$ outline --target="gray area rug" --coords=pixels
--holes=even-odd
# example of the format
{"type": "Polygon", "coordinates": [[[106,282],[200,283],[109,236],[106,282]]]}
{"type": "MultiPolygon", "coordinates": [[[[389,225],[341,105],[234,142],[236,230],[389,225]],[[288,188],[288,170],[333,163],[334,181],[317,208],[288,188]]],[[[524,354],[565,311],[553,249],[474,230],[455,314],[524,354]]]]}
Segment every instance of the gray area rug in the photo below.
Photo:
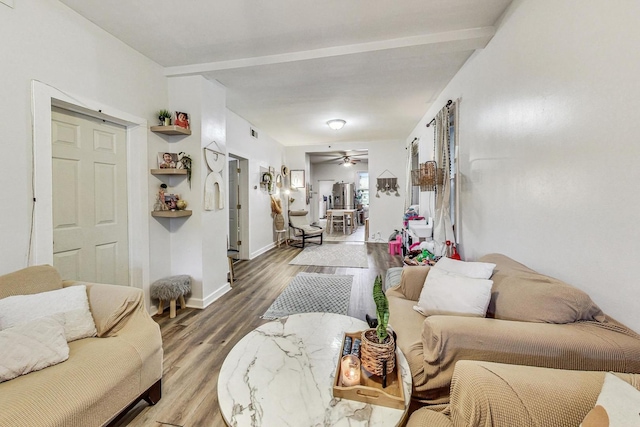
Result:
{"type": "Polygon", "coordinates": [[[343,267],[368,268],[368,259],[366,245],[362,244],[350,244],[340,243],[338,244],[325,244],[318,246],[310,246],[305,249],[288,264],[295,265],[307,265],[320,266],[343,267]]]}
{"type": "Polygon", "coordinates": [[[297,313],[324,312],[347,315],[350,299],[353,276],[301,272],[297,274],[285,289],[277,298],[261,318],[266,319],[276,319],[297,313]]]}

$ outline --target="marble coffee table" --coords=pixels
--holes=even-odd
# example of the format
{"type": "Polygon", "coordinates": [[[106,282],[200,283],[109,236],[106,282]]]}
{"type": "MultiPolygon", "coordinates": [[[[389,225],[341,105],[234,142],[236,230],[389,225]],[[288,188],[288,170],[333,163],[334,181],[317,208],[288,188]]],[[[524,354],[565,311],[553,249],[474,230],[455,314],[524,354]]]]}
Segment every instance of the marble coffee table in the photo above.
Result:
{"type": "Polygon", "coordinates": [[[343,333],[362,330],[368,327],[365,322],[351,317],[329,313],[307,313],[294,315],[267,323],[250,332],[237,343],[227,356],[220,371],[217,391],[221,413],[229,426],[391,426],[400,425],[406,416],[411,394],[411,376],[407,361],[399,348],[397,358],[404,387],[405,409],[401,410],[333,397],[332,384],[339,356],[343,333]]]}

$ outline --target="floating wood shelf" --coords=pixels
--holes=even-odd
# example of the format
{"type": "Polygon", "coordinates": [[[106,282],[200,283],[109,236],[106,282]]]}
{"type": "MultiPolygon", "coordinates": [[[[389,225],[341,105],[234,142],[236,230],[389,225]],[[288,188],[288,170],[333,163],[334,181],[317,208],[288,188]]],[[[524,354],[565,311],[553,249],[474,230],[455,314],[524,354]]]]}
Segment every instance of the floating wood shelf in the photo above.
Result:
{"type": "Polygon", "coordinates": [[[149,129],[153,132],[160,133],[168,135],[191,135],[191,130],[189,129],[174,125],[168,126],[153,126],[149,129]]]}
{"type": "Polygon", "coordinates": [[[187,170],[185,169],[167,168],[163,168],[165,169],[151,169],[150,173],[153,175],[187,175],[187,170]]]}
{"type": "Polygon", "coordinates": [[[187,217],[192,215],[192,211],[190,210],[177,210],[175,211],[153,211],[151,212],[152,216],[156,217],[173,218],[183,217],[187,217]]]}

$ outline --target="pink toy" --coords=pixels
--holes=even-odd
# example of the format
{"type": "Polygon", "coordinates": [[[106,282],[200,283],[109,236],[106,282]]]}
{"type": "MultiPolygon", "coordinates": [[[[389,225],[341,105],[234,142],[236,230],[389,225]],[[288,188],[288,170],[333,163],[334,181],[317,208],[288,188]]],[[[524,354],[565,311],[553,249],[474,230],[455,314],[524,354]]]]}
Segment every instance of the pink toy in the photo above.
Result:
{"type": "Polygon", "coordinates": [[[402,248],[401,250],[402,242],[402,236],[398,235],[395,240],[389,242],[389,252],[392,256],[396,254],[401,255],[402,253],[402,248]]]}

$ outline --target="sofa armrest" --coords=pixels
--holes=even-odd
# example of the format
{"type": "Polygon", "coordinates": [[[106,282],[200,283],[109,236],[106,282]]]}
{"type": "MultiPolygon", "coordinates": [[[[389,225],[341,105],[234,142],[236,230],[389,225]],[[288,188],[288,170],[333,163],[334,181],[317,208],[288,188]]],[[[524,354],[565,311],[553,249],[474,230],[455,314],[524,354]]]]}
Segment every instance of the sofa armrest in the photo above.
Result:
{"type": "Polygon", "coordinates": [[[603,384],[605,372],[565,370],[472,361],[460,361],[456,365],[451,388],[450,418],[453,426],[481,426],[508,427],[516,425],[523,427],[552,426],[577,426],[594,406],[603,384]]]}
{"type": "Polygon", "coordinates": [[[640,340],[611,328],[605,324],[587,321],[568,324],[548,324],[453,316],[429,316],[423,323],[422,336],[424,367],[422,382],[425,382],[425,391],[434,390],[444,393],[448,391],[456,362],[463,360],[473,360],[564,369],[624,372],[640,372],[640,340]]]}
{"type": "Polygon", "coordinates": [[[96,325],[98,337],[104,337],[113,336],[123,328],[133,313],[140,307],[144,308],[144,295],[141,289],[124,286],[92,283],[74,281],[63,281],[63,287],[85,284],[87,288],[90,309],[96,325]]]}

